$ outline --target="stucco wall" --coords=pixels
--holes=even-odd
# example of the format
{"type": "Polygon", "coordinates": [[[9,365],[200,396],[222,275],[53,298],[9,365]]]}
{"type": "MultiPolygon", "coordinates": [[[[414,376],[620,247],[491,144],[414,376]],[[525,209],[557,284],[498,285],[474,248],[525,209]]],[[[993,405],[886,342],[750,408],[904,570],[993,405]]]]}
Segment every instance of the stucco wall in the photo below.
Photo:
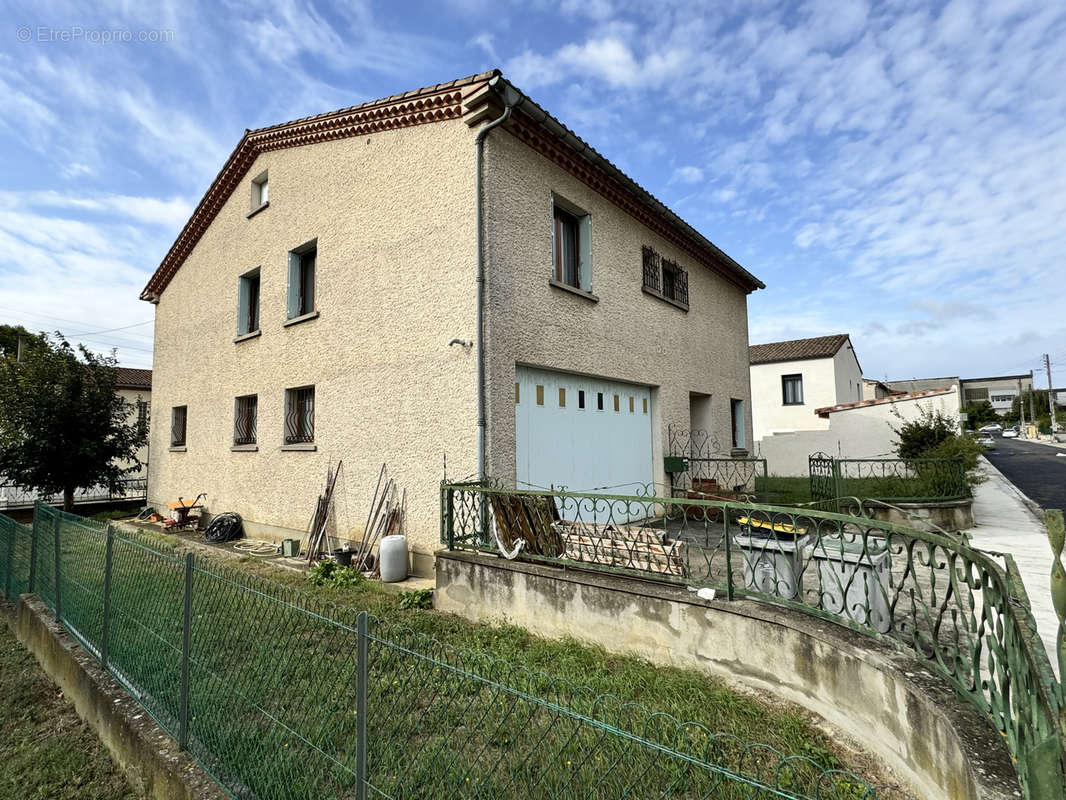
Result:
{"type": "Polygon", "coordinates": [[[814,409],[837,403],[837,381],[832,357],[753,365],[750,366],[750,373],[753,413],[752,418],[755,440],[778,431],[807,430],[819,430],[828,428],[828,422],[814,414],[814,409]],[[783,405],[782,375],[802,374],[804,401],[802,405],[783,405]]]}
{"type": "Polygon", "coordinates": [[[514,388],[516,363],[585,374],[652,386],[653,458],[656,484],[667,485],[662,467],[663,444],[670,424],[689,428],[689,392],[711,394],[711,426],[722,451],[731,448],[730,398],[744,399],[747,447],[751,448],[746,294],[649,230],[573,176],[506,133],[498,131],[489,136],[486,148],[486,199],[488,282],[487,307],[489,442],[488,462],[493,475],[514,480],[514,388]],[[553,274],[552,217],[553,192],[591,215],[592,292],[600,299],[594,302],[548,285],[553,274]],[[688,270],[690,311],[686,312],[642,292],[642,245],[648,245],[688,270]]]}
{"type": "MultiPolygon", "coordinates": [[[[862,400],[862,375],[861,368],[850,342],[846,342],[833,357],[834,371],[836,382],[836,398],[833,404],[856,402],[862,400]]],[[[816,409],[824,406],[815,406],[816,409]]]]}
{"type": "MultiPolygon", "coordinates": [[[[345,460],[334,507],[338,532],[362,531],[381,462],[408,492],[408,534],[413,548],[428,554],[439,538],[439,485],[446,453],[450,475],[466,475],[476,469],[475,363],[472,349],[447,345],[451,338],[475,338],[474,135],[462,121],[455,120],[265,153],[254,163],[163,294],[156,309],[150,502],[157,504],[207,491],[209,512],[238,511],[249,522],[305,531],[330,464],[345,460]],[[317,236],[317,319],[286,328],[287,253],[317,236]],[[315,384],[315,452],[282,452],[285,388],[315,384]],[[261,268],[261,336],[237,343],[238,275],[261,268]],[[258,393],[258,452],[231,452],[235,396],[258,393]],[[188,405],[187,452],[169,452],[170,412],[175,405],[188,405]],[[248,219],[251,178],[269,169],[270,206],[248,219]]],[[[282,533],[252,526],[252,534],[282,533]]]]}
{"type": "Polygon", "coordinates": [[[830,413],[827,430],[780,433],[762,438],[758,443],[759,454],[766,459],[769,473],[777,475],[805,476],[809,474],[808,458],[813,453],[821,451],[835,457],[858,458],[895,457],[895,435],[892,429],[901,425],[904,420],[917,418],[922,408],[938,410],[947,415],[956,415],[958,406],[957,392],[953,390],[947,393],[930,397],[886,402],[873,406],[853,408],[830,413]],[[895,416],[894,410],[903,418],[895,416]]]}
{"type": "MultiPolygon", "coordinates": [[[[151,391],[119,388],[116,393],[133,406],[128,417],[131,422],[136,422],[138,418],[137,402],[142,401],[151,404],[151,391]]],[[[148,465],[150,448],[147,442],[138,452],[138,459],[142,465],[138,472],[129,474],[126,478],[143,478],[148,470],[148,465]]],[[[149,417],[149,427],[151,424],[151,417],[149,417]]],[[[149,415],[152,410],[149,406],[149,415]]]]}

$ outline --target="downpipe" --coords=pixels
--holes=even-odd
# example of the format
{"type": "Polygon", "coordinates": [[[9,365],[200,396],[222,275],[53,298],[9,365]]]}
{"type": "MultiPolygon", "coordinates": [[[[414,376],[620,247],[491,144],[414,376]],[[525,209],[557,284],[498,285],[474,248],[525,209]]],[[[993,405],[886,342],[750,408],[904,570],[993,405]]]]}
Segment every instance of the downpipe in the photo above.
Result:
{"type": "Polygon", "coordinates": [[[494,88],[502,82],[505,90],[504,98],[505,108],[502,115],[479,130],[476,137],[476,191],[477,305],[476,313],[477,387],[477,446],[478,452],[477,472],[480,482],[487,478],[486,459],[487,421],[485,339],[485,323],[486,268],[484,252],[484,213],[483,186],[484,142],[490,132],[507,121],[514,110],[525,101],[526,97],[497,76],[490,81],[489,86],[494,88]]]}

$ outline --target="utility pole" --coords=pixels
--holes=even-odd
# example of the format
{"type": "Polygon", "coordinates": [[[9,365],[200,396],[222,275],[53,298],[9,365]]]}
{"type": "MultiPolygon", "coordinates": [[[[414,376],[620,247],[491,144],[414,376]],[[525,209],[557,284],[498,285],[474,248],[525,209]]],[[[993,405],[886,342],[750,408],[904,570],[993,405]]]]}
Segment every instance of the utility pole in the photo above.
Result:
{"type": "Polygon", "coordinates": [[[24,340],[23,336],[19,334],[17,342],[17,363],[22,363],[23,354],[24,340]]]}
{"type": "Polygon", "coordinates": [[[1048,383],[1048,395],[1051,420],[1051,429],[1053,435],[1057,429],[1055,410],[1055,403],[1052,380],[1051,371],[1050,358],[1048,354],[1044,354],[1044,360],[1048,383]]]}
{"type": "Polygon", "coordinates": [[[1022,434],[1024,437],[1025,421],[1025,398],[1023,392],[1023,385],[1020,377],[1017,382],[1018,384],[1018,394],[1020,413],[1020,428],[1023,432],[1022,434]]]}
{"type": "Polygon", "coordinates": [[[1034,395],[1035,387],[1032,368],[1030,371],[1030,381],[1028,394],[1030,407],[1030,424],[1035,426],[1036,420],[1034,406],[1034,395]]]}

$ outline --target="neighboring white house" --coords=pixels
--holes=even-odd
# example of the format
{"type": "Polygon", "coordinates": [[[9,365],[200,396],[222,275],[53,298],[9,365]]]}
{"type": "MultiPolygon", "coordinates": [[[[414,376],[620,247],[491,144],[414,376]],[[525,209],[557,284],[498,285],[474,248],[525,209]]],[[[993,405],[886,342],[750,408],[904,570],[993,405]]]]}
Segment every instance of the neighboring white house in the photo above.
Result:
{"type": "Polygon", "coordinates": [[[835,335],[754,345],[749,348],[750,374],[752,401],[753,438],[757,440],[781,432],[828,429],[830,421],[815,414],[813,409],[863,400],[863,385],[862,370],[847,333],[835,335]]]}
{"type": "Polygon", "coordinates": [[[938,411],[947,416],[956,416],[958,408],[958,389],[953,386],[862,401],[839,404],[815,409],[812,414],[824,423],[825,429],[779,433],[762,438],[758,445],[758,454],[767,460],[768,468],[772,474],[797,476],[809,474],[808,456],[817,452],[824,452],[834,457],[861,458],[895,457],[895,430],[905,421],[916,419],[923,410],[938,411]]]}

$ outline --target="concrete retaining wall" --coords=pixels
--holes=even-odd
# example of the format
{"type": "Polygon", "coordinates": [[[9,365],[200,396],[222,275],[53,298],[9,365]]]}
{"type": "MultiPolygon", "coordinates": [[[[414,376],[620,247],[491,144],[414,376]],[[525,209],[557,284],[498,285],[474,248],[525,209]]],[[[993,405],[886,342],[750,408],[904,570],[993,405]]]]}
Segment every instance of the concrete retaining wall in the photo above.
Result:
{"type": "Polygon", "coordinates": [[[964,500],[929,503],[900,503],[882,507],[870,505],[875,519],[929,532],[947,531],[956,532],[971,529],[975,524],[972,511],[973,500],[968,498],[964,500]]]}
{"type": "Polygon", "coordinates": [[[958,699],[945,682],[893,647],[816,618],[750,601],[702,601],[687,589],[615,576],[568,570],[466,553],[438,552],[435,607],[473,620],[514,623],[547,637],[569,636],[666,665],[699,669],[732,684],[764,691],[808,709],[864,746],[909,785],[918,797],[957,800],[995,800],[1019,797],[1015,772],[1003,742],[978,713],[958,699]]]}
{"type": "Polygon", "coordinates": [[[6,615],[17,637],[34,655],[45,672],[57,683],[82,719],[86,721],[101,740],[136,792],[153,800],[223,800],[228,796],[187,754],[179,751],[177,745],[125,691],[55,622],[47,608],[38,600],[29,595],[23,596],[16,613],[5,605],[6,615]]]}

